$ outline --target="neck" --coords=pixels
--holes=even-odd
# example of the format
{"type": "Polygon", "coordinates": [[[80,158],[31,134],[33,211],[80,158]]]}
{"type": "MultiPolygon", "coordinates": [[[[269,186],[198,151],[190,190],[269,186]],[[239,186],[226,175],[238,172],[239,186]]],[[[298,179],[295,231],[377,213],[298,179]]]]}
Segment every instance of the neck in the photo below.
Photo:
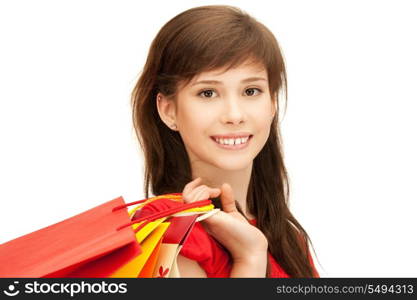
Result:
{"type": "Polygon", "coordinates": [[[204,165],[204,167],[196,164],[192,165],[192,178],[193,180],[198,177],[202,177],[202,184],[214,188],[220,188],[223,183],[228,183],[232,188],[234,195],[235,199],[239,204],[243,212],[248,219],[252,219],[255,217],[247,211],[247,195],[252,169],[252,161],[251,164],[245,168],[240,170],[231,170],[233,171],[219,169],[213,166],[204,165]]]}

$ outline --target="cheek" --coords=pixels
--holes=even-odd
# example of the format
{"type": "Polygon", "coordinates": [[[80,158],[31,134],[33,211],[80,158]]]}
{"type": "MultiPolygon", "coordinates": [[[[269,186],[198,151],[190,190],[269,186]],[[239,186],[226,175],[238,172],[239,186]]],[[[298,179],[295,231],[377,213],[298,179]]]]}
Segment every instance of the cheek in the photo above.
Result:
{"type": "Polygon", "coordinates": [[[264,107],[264,108],[256,111],[252,116],[253,128],[256,135],[257,136],[256,141],[257,144],[262,146],[265,144],[269,137],[271,129],[272,119],[272,113],[269,109],[269,107],[264,107]]]}
{"type": "Polygon", "coordinates": [[[265,105],[257,107],[257,109],[252,110],[252,114],[251,114],[256,123],[259,127],[269,127],[271,124],[273,115],[272,114],[272,107],[269,105],[265,105]]]}
{"type": "Polygon", "coordinates": [[[192,124],[194,123],[204,115],[204,111],[198,106],[197,105],[193,105],[190,100],[187,106],[182,109],[178,111],[179,118],[184,122],[189,123],[187,124],[192,124]]]}
{"type": "Polygon", "coordinates": [[[181,117],[180,121],[182,129],[182,133],[184,141],[188,144],[195,142],[200,142],[205,139],[210,135],[211,120],[212,116],[206,113],[201,114],[201,113],[193,111],[186,111],[181,117]]]}
{"type": "Polygon", "coordinates": [[[216,113],[212,110],[207,109],[207,108],[195,105],[193,106],[190,105],[187,109],[180,112],[179,114],[181,122],[185,126],[201,130],[201,129],[208,128],[212,123],[216,116],[216,113]]]}

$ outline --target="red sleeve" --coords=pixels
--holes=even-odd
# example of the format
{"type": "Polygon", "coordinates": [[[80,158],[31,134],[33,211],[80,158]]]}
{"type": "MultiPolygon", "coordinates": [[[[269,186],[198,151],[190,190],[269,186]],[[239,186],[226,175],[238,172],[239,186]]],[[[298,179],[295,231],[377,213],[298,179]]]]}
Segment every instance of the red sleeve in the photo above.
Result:
{"type": "Polygon", "coordinates": [[[207,277],[220,277],[224,278],[230,277],[231,267],[231,259],[229,253],[213,238],[207,233],[202,225],[198,222],[197,222],[182,247],[180,254],[190,259],[197,261],[201,267],[205,270],[207,277]]]}

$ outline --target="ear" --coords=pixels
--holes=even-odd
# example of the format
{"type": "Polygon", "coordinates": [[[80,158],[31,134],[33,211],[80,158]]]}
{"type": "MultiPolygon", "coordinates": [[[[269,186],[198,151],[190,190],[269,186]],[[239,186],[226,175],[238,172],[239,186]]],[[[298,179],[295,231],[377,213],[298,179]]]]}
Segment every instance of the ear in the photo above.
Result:
{"type": "Polygon", "coordinates": [[[174,100],[168,98],[159,92],[156,97],[156,100],[158,113],[161,119],[167,126],[173,130],[177,129],[176,118],[176,104],[174,100]]]}

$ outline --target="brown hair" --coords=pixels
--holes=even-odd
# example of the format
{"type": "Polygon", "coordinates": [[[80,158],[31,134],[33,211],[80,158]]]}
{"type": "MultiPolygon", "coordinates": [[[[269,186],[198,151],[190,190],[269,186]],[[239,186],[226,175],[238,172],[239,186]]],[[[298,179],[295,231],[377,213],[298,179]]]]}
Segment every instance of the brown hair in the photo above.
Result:
{"type": "MultiPolygon", "coordinates": [[[[267,70],[270,93],[274,101],[279,101],[279,91],[285,92],[287,98],[287,82],[284,61],[278,44],[273,34],[262,24],[236,7],[217,5],[192,8],[179,14],[163,26],[152,42],[144,69],[132,93],[133,124],[145,158],[145,177],[144,188],[147,199],[150,185],[153,195],[159,195],[167,193],[181,192],[186,184],[192,180],[190,163],[183,142],[179,133],[168,128],[159,117],[156,102],[156,93],[161,93],[165,96],[175,100],[179,84],[186,84],[199,73],[224,67],[228,70],[250,59],[263,64],[267,70]]],[[[288,206],[289,192],[288,176],[284,163],[281,147],[281,137],[278,125],[279,105],[272,123],[269,137],[264,147],[254,160],[247,196],[248,211],[257,218],[257,226],[265,235],[269,242],[269,251],[290,277],[314,277],[315,271],[309,261],[309,245],[310,239],[306,232],[291,213],[288,206]]],[[[270,267],[268,263],[268,275],[270,267]]]]}

